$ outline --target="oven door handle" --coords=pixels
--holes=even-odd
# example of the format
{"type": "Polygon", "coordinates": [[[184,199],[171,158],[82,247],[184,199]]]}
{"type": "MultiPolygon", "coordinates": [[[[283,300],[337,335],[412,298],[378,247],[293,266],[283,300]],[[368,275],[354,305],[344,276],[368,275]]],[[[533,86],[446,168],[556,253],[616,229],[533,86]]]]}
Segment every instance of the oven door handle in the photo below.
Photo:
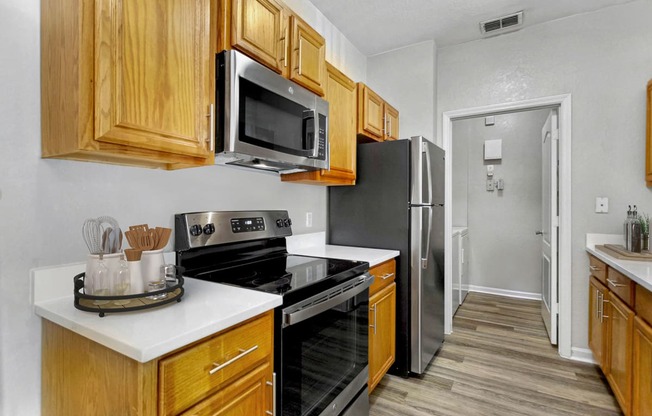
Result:
{"type": "Polygon", "coordinates": [[[303,121],[306,126],[309,121],[313,122],[312,123],[313,133],[312,148],[309,152],[308,158],[319,158],[319,119],[318,114],[316,109],[310,109],[304,111],[303,121]]]}
{"type": "MultiPolygon", "coordinates": [[[[366,273],[359,278],[361,283],[346,290],[339,289],[342,292],[330,298],[328,295],[318,295],[320,301],[308,302],[304,308],[300,306],[296,311],[288,312],[283,311],[283,327],[290,326],[306,320],[348,300],[368,289],[373,282],[374,277],[366,273]]],[[[338,288],[334,288],[332,293],[338,290],[338,288]]],[[[343,286],[349,286],[346,282],[343,286]]]]}

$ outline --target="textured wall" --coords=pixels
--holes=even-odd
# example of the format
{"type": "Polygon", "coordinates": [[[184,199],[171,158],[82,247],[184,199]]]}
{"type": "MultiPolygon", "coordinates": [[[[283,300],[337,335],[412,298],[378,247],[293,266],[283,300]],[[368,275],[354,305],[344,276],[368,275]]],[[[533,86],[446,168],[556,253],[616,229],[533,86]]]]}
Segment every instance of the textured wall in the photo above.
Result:
{"type": "Polygon", "coordinates": [[[367,84],[400,112],[399,137],[404,138],[420,135],[434,141],[434,124],[436,92],[435,81],[435,59],[436,47],[433,41],[428,41],[389,52],[369,57],[367,65],[367,84]]]}
{"type": "MultiPolygon", "coordinates": [[[[534,234],[535,230],[541,229],[542,204],[541,181],[541,131],[550,110],[538,110],[497,116],[493,126],[485,126],[484,117],[453,121],[453,165],[466,165],[468,213],[469,247],[471,261],[469,265],[469,283],[473,285],[504,290],[541,294],[541,237],[534,234]],[[485,161],[483,153],[484,140],[502,139],[502,161],[485,161]],[[503,179],[505,183],[505,190],[486,191],[486,168],[489,164],[494,165],[494,180],[503,179]],[[458,141],[467,150],[456,153],[458,141]]],[[[457,191],[457,180],[453,171],[454,190],[457,191]]],[[[453,205],[453,213],[458,212],[457,205],[453,205]]],[[[460,200],[454,198],[454,204],[460,200]]]]}
{"type": "MultiPolygon", "coordinates": [[[[87,251],[81,237],[81,224],[85,218],[106,215],[115,216],[123,226],[144,222],[172,227],[173,213],[200,210],[260,209],[288,209],[295,222],[294,233],[324,231],[326,227],[326,188],[282,183],[279,178],[265,174],[213,166],[171,172],[68,161],[40,159],[40,16],[38,0],[7,0],[0,3],[0,88],[2,95],[0,102],[0,213],[0,353],[0,415],[38,415],[40,408],[40,321],[31,310],[29,270],[34,267],[82,261],[87,251]],[[306,212],[313,212],[313,228],[304,228],[306,212]]],[[[336,62],[355,79],[363,78],[366,72],[366,58],[354,48],[318,13],[313,13],[309,21],[325,32],[334,58],[343,57],[336,62]]],[[[301,10],[310,10],[313,6],[305,0],[294,0],[292,5],[305,3],[301,10]]]]}
{"type": "Polygon", "coordinates": [[[440,48],[438,55],[438,114],[446,111],[567,93],[572,93],[572,343],[575,348],[587,348],[588,259],[584,250],[586,233],[620,233],[626,204],[636,203],[642,211],[652,212],[652,194],[644,184],[645,116],[645,85],[652,76],[652,24],[652,2],[644,0],[634,2],[527,28],[510,34],[451,47],[440,48]],[[610,214],[594,214],[595,196],[610,197],[610,214]]]}

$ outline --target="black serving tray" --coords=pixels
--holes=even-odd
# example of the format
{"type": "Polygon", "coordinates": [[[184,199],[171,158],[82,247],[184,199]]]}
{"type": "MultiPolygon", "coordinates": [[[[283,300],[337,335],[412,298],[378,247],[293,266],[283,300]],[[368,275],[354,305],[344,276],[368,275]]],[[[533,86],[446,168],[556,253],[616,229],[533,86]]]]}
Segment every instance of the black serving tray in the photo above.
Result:
{"type": "Polygon", "coordinates": [[[144,310],[159,307],[174,302],[180,302],[184,292],[183,284],[184,280],[180,273],[175,276],[177,280],[173,282],[168,281],[165,289],[155,291],[136,294],[116,296],[95,296],[83,293],[85,274],[84,272],[74,276],[74,306],[79,310],[98,313],[100,317],[104,317],[108,313],[117,313],[144,310]],[[157,300],[152,300],[147,297],[160,294],[167,293],[168,297],[157,300]],[[130,300],[130,303],[125,305],[117,305],[113,302],[119,300],[130,300]],[[93,302],[98,300],[107,301],[110,303],[99,305],[95,305],[93,302]]]}

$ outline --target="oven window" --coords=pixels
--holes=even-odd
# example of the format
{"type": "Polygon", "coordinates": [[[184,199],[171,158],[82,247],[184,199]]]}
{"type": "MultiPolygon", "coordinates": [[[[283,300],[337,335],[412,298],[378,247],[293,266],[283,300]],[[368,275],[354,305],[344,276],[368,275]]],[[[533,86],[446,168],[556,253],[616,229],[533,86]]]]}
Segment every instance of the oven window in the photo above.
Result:
{"type": "Polygon", "coordinates": [[[239,78],[240,94],[239,140],[258,146],[286,153],[302,156],[309,156],[314,145],[314,123],[307,108],[261,87],[243,78],[239,78]]]}
{"type": "Polygon", "coordinates": [[[283,405],[282,414],[289,416],[306,416],[319,415],[339,394],[368,364],[368,289],[355,298],[299,323],[282,329],[283,345],[283,405]]]}

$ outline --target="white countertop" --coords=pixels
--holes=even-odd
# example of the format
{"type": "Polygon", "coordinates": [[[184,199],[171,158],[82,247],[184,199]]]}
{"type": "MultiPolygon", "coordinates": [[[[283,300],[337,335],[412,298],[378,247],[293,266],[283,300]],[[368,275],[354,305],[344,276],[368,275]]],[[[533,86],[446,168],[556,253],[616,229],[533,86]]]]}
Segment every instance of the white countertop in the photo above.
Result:
{"type": "Polygon", "coordinates": [[[82,272],[85,267],[81,264],[48,269],[37,269],[32,272],[34,292],[34,309],[36,314],[57,324],[140,362],[146,362],[237,324],[282,304],[282,296],[193,279],[185,279],[184,287],[185,293],[181,301],[148,310],[109,314],[101,318],[97,314],[74,309],[72,294],[50,298],[44,295],[44,288],[60,285],[67,287],[67,293],[72,293],[72,271],[82,272]],[[67,278],[62,282],[62,275],[67,278]]]}
{"type": "Polygon", "coordinates": [[[349,260],[366,261],[372,267],[386,261],[399,256],[400,252],[397,250],[390,250],[347,246],[329,245],[325,244],[325,232],[319,232],[315,233],[292,236],[287,238],[288,248],[288,252],[292,254],[320,257],[325,257],[349,260]]]}
{"type": "Polygon", "coordinates": [[[611,244],[623,244],[623,235],[617,235],[593,234],[587,234],[587,238],[586,251],[616,270],[620,272],[651,292],[652,290],[652,262],[645,261],[622,260],[611,256],[604,252],[595,248],[596,245],[611,244]]]}

